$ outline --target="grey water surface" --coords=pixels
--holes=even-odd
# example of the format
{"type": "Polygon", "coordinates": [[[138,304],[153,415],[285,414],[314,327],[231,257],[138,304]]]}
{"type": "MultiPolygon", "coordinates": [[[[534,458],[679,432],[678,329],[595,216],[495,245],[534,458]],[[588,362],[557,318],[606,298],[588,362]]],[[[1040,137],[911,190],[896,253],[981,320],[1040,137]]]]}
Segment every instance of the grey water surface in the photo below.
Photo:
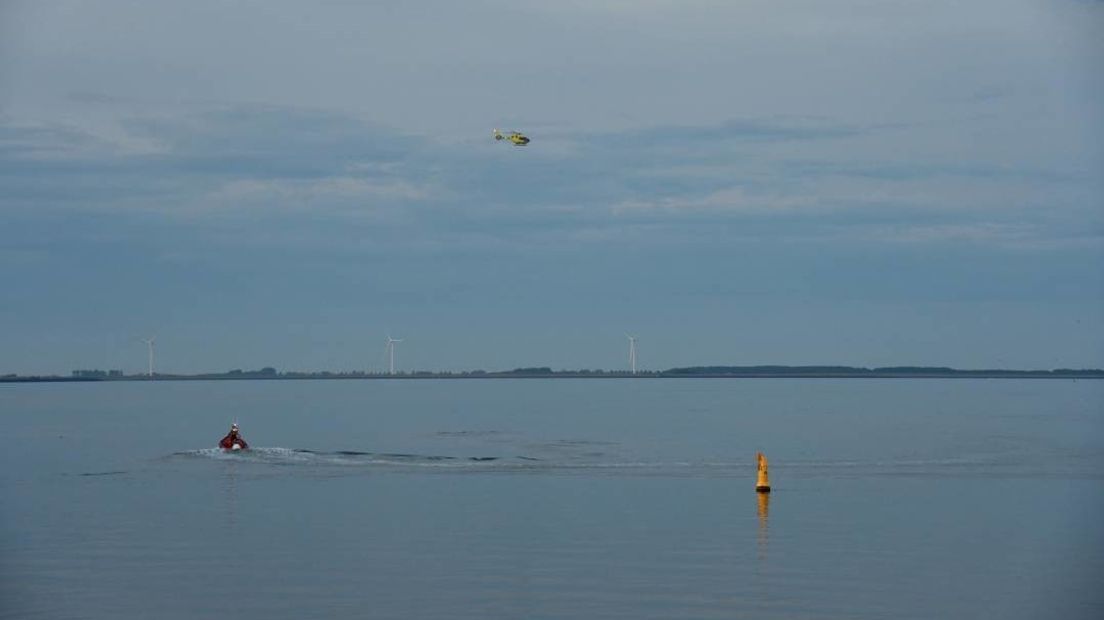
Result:
{"type": "Polygon", "coordinates": [[[229,613],[241,618],[1001,618],[1101,618],[1104,610],[1104,382],[1071,380],[552,379],[544,380],[447,380],[144,382],[65,384],[0,384],[0,618],[208,618],[229,613]],[[254,450],[227,454],[213,448],[235,419],[254,450]],[[754,493],[756,450],[771,459],[772,495],[754,493]]]}

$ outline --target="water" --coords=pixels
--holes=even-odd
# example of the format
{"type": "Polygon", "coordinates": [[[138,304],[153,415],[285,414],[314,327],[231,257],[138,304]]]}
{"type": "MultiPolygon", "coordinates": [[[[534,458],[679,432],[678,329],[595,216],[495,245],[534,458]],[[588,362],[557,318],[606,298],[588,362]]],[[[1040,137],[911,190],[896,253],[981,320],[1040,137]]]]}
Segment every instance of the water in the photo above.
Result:
{"type": "Polygon", "coordinates": [[[1104,382],[1044,380],[664,380],[550,380],[187,382],[0,385],[0,427],[6,440],[0,473],[0,618],[201,618],[227,613],[249,618],[981,618],[1104,618],[1104,382]],[[235,455],[211,449],[234,419],[255,450],[235,455]],[[774,492],[767,498],[753,492],[757,449],[769,455],[774,492]]]}

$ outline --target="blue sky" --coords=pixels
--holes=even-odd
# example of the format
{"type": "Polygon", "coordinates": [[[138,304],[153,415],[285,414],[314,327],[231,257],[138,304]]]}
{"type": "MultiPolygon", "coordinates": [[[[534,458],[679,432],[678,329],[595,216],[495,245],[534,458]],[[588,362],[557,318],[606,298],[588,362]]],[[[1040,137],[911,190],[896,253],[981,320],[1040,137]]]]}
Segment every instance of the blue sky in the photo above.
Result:
{"type": "Polygon", "coordinates": [[[621,368],[627,366],[627,333],[638,335],[639,365],[654,369],[697,364],[905,364],[1033,368],[1104,367],[1104,3],[1091,1],[759,2],[644,0],[309,3],[289,2],[15,2],[0,6],[0,373],[66,373],[75,368],[144,369],[146,336],[157,335],[159,371],[186,372],[274,366],[283,370],[383,369],[386,334],[400,338],[395,363],[400,369],[621,368]],[[491,140],[492,127],[524,130],[534,141],[524,150],[491,140]]]}

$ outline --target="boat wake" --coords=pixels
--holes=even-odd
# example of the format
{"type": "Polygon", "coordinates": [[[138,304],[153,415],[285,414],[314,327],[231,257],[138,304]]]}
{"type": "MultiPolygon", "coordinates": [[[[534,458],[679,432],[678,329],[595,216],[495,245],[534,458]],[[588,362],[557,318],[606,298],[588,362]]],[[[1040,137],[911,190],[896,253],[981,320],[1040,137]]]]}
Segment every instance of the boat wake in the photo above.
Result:
{"type": "Polygon", "coordinates": [[[479,455],[464,456],[379,452],[351,450],[322,451],[276,447],[259,447],[244,451],[229,452],[218,448],[199,449],[173,453],[169,458],[180,459],[209,460],[273,466],[351,468],[399,471],[428,471],[444,473],[481,472],[526,473],[587,472],[617,474],[633,473],[639,475],[693,475],[694,471],[703,467],[717,471],[731,468],[736,464],[673,462],[652,462],[636,460],[605,460],[598,458],[541,458],[524,455],[506,457],[479,455]]]}
{"type": "MultiPolygon", "coordinates": [[[[234,463],[253,466],[299,468],[308,471],[351,474],[357,472],[415,472],[448,474],[487,473],[632,477],[754,478],[754,462],[733,459],[683,460],[652,460],[611,453],[584,451],[559,454],[542,444],[536,454],[508,455],[444,455],[354,450],[325,451],[276,447],[262,447],[232,452],[211,448],[183,451],[168,455],[168,459],[234,463]]],[[[981,454],[939,459],[886,458],[882,459],[781,459],[772,469],[783,479],[801,480],[832,478],[903,477],[970,478],[981,477],[1039,477],[1068,476],[1104,479],[1104,472],[1084,470],[1071,463],[1066,466],[1048,466],[981,454]]],[[[80,474],[87,476],[113,476],[127,472],[110,471],[80,474]]]]}

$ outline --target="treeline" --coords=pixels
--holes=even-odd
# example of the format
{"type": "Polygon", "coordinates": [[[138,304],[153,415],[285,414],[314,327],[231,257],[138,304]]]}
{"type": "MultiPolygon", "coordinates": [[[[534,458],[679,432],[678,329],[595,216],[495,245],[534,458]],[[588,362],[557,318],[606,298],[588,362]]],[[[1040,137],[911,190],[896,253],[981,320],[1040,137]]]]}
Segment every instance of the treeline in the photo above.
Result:
{"type": "Polygon", "coordinates": [[[748,377],[877,378],[1104,378],[1104,369],[1015,370],[1011,369],[958,369],[941,366],[934,367],[920,366],[858,367],[831,365],[809,365],[801,366],[767,365],[741,366],[713,365],[674,368],[656,371],[603,370],[599,369],[555,370],[547,366],[523,367],[502,371],[471,370],[467,371],[403,371],[394,373],[371,371],[280,371],[270,366],[255,370],[235,369],[221,373],[179,374],[140,374],[124,375],[120,370],[74,370],[70,376],[21,376],[14,374],[0,375],[0,382],[119,381],[178,380],[317,379],[416,379],[435,378],[444,379],[485,378],[673,378],[748,377]]]}
{"type": "Polygon", "coordinates": [[[872,368],[844,366],[800,366],[760,365],[758,366],[702,366],[674,368],[662,372],[666,376],[797,376],[834,377],[1036,377],[1104,377],[1104,369],[1063,369],[1041,370],[985,369],[958,369],[947,367],[903,366],[879,367],[872,368]]]}

